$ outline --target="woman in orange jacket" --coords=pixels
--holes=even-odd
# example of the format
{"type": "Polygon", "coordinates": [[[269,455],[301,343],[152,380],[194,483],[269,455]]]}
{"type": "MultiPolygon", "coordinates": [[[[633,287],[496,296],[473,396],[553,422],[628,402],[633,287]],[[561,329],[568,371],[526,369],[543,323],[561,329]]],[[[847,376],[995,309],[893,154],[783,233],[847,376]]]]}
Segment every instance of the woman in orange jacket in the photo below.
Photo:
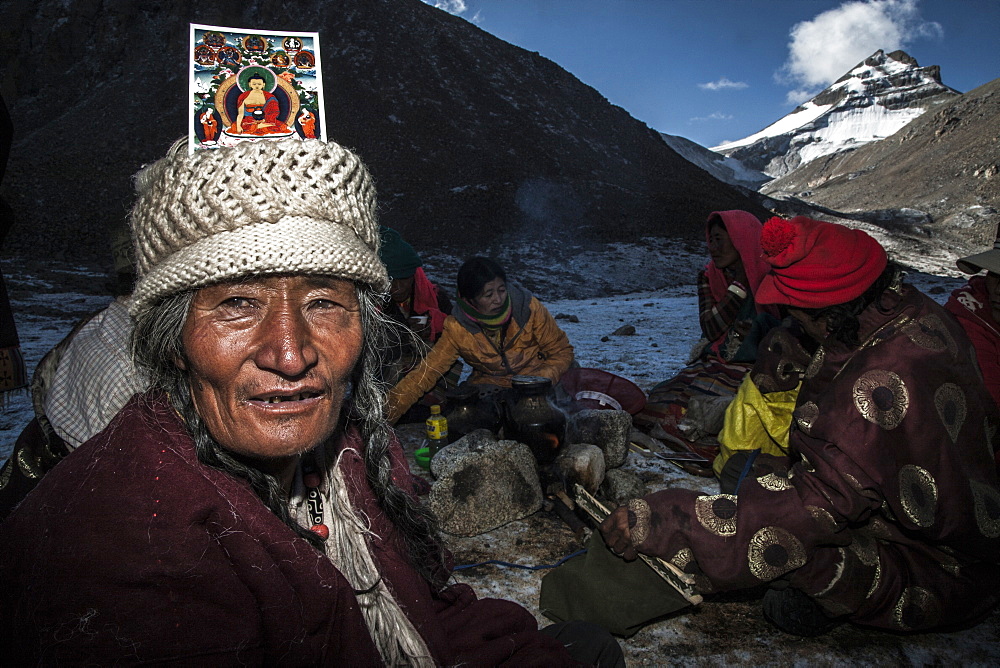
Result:
{"type": "Polygon", "coordinates": [[[460,358],[473,368],[468,382],[510,387],[513,375],[545,376],[555,383],[572,364],[574,357],[572,345],[546,308],[525,288],[514,282],[509,282],[503,269],[495,261],[475,256],[463,264],[458,273],[458,300],[450,316],[445,320],[442,334],[421,364],[401,380],[391,391],[388,400],[388,419],[394,423],[460,358]]]}

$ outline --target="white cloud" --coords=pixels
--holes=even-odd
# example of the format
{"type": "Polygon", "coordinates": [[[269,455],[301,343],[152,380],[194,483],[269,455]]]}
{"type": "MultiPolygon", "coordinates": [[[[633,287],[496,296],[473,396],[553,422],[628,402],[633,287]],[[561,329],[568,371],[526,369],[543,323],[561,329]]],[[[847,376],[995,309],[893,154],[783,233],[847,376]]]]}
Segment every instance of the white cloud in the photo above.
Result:
{"type": "Polygon", "coordinates": [[[735,116],[726,114],[719,112],[715,112],[703,117],[693,117],[689,120],[693,122],[698,122],[720,120],[732,120],[735,116]]]}
{"type": "Polygon", "coordinates": [[[786,95],[786,102],[797,106],[809,100],[817,94],[817,92],[812,90],[798,89],[789,91],[786,95]]]}
{"type": "Polygon", "coordinates": [[[707,90],[740,89],[744,89],[749,86],[744,82],[737,82],[729,80],[727,77],[723,76],[718,81],[703,83],[699,83],[697,87],[707,90]]]}
{"type": "Polygon", "coordinates": [[[850,0],[833,9],[821,13],[811,20],[798,23],[791,28],[788,59],[777,75],[778,80],[801,87],[802,91],[793,91],[790,96],[812,88],[815,92],[833,82],[878,49],[888,52],[907,47],[919,38],[943,38],[943,30],[940,24],[926,21],[921,17],[917,0],[850,0]]]}
{"type": "Polygon", "coordinates": [[[464,0],[423,0],[425,3],[452,14],[456,15],[460,15],[467,10],[467,6],[464,0]]]}

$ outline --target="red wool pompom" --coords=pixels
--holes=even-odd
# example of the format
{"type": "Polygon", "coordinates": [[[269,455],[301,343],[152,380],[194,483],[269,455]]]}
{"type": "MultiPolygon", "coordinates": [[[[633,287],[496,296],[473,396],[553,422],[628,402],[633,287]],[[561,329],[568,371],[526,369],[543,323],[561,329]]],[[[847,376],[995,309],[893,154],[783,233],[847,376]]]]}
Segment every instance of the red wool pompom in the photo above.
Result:
{"type": "Polygon", "coordinates": [[[773,257],[778,255],[787,249],[791,244],[796,235],[796,227],[790,222],[784,219],[777,217],[772,217],[764,224],[761,235],[760,242],[763,253],[768,257],[773,257]]]}

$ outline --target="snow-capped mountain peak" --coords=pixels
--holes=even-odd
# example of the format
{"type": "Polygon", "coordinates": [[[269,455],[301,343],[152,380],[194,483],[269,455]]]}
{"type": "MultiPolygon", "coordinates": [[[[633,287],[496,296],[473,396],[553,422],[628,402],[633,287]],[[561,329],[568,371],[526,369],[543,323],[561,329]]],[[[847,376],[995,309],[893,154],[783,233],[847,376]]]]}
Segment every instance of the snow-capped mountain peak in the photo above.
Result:
{"type": "Polygon", "coordinates": [[[781,176],[804,164],[823,156],[848,150],[888,137],[933,106],[960,94],[941,83],[939,66],[920,67],[915,59],[901,50],[889,53],[879,50],[812,99],[761,131],[739,140],[714,147],[714,151],[738,159],[745,165],[775,177],[781,176]]]}

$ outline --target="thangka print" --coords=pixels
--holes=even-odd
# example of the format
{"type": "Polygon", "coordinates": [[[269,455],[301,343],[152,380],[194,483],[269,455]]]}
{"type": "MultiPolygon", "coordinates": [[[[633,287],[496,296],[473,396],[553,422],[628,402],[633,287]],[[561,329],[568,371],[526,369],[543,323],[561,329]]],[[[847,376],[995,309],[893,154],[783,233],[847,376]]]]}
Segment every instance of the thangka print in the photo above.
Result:
{"type": "Polygon", "coordinates": [[[290,138],[315,138],[325,141],[324,108],[318,33],[251,30],[191,24],[189,151],[235,145],[240,142],[290,138]]]}

